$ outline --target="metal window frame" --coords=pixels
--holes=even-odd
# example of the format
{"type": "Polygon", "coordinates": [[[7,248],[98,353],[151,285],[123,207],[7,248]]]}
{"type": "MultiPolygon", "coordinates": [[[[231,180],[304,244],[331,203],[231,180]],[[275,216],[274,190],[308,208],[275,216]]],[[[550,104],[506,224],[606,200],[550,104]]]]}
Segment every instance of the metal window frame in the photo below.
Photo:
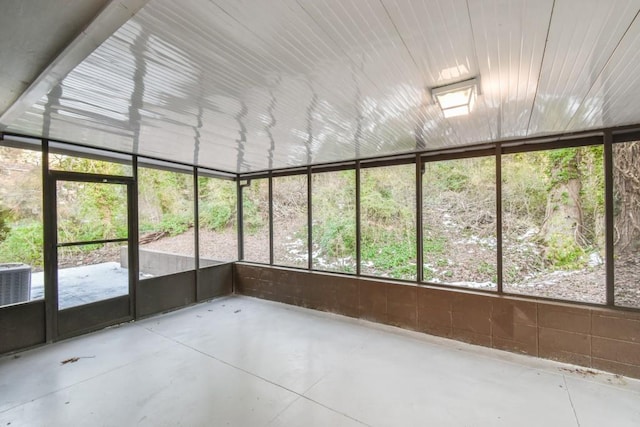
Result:
{"type": "MultiPolygon", "coordinates": [[[[418,182],[422,185],[421,167],[421,163],[414,163],[419,159],[419,155],[415,155],[410,159],[403,159],[400,162],[395,160],[391,162],[385,161],[370,163],[365,166],[365,169],[373,169],[414,165],[414,184],[415,210],[416,218],[414,222],[416,241],[415,251],[422,250],[422,242],[418,243],[421,238],[422,232],[421,228],[422,224],[421,218],[422,212],[422,199],[417,197],[422,195],[422,190],[418,188],[418,182]]],[[[377,277],[375,276],[361,273],[361,231],[362,213],[360,208],[361,200],[361,190],[360,186],[361,182],[362,164],[359,164],[360,168],[356,170],[357,183],[356,200],[356,227],[357,233],[356,240],[357,258],[358,266],[357,275],[364,277],[377,277]]],[[[416,251],[416,276],[414,279],[391,279],[404,282],[413,283],[419,283],[418,278],[423,276],[423,272],[422,257],[416,251]]]]}
{"type": "Polygon", "coordinates": [[[269,235],[268,239],[269,249],[269,265],[274,266],[274,250],[273,237],[274,233],[273,220],[273,177],[270,172],[268,179],[268,231],[269,235]]]}
{"type": "Polygon", "coordinates": [[[614,191],[613,172],[614,172],[613,151],[613,136],[611,132],[606,132],[604,136],[604,154],[605,196],[605,267],[606,271],[605,275],[606,285],[606,305],[611,306],[615,306],[615,264],[614,241],[614,224],[615,220],[614,209],[614,199],[613,195],[614,191]]]}
{"type": "MultiPolygon", "coordinates": [[[[195,228],[194,235],[195,265],[195,276],[196,302],[198,295],[198,273],[201,269],[199,261],[200,257],[198,224],[199,220],[198,175],[218,179],[236,181],[239,189],[241,183],[236,174],[145,156],[111,150],[106,150],[86,145],[10,133],[0,133],[0,146],[39,152],[41,165],[41,192],[43,213],[54,211],[56,202],[56,191],[55,182],[60,181],[90,182],[127,185],[128,238],[124,239],[106,239],[88,242],[73,242],[57,243],[56,219],[51,215],[44,214],[42,219],[43,231],[44,289],[45,324],[45,341],[50,343],[67,337],[60,334],[58,330],[58,293],[55,285],[57,274],[57,251],[59,247],[75,246],[84,244],[128,241],[130,249],[128,253],[130,269],[133,270],[129,278],[130,313],[133,319],[139,318],[139,302],[137,296],[139,285],[139,212],[138,205],[139,187],[139,168],[143,167],[193,175],[194,219],[195,228]],[[132,169],[132,176],[103,175],[50,169],[50,154],[54,152],[71,156],[131,165],[132,169]],[[65,145],[54,148],[50,145],[65,145]],[[112,157],[109,153],[118,154],[112,157]],[[73,150],[74,146],[80,149],[73,150]]],[[[236,200],[240,216],[242,204],[236,200]]],[[[238,225],[238,235],[242,236],[242,227],[238,225]]]]}
{"type": "MultiPolygon", "coordinates": [[[[244,261],[243,196],[244,181],[279,176],[307,174],[308,265],[305,270],[360,277],[382,277],[362,275],[360,269],[361,250],[360,243],[360,180],[359,173],[361,169],[402,164],[416,164],[416,199],[417,281],[421,285],[456,290],[464,289],[436,283],[423,282],[422,247],[422,165],[434,161],[490,156],[496,156],[496,218],[498,291],[474,289],[474,292],[516,296],[525,299],[552,301],[598,307],[605,306],[616,309],[640,312],[640,308],[615,306],[615,272],[613,244],[613,144],[640,140],[640,125],[632,125],[559,135],[529,138],[517,138],[478,145],[437,150],[427,150],[390,156],[322,163],[300,167],[259,171],[248,174],[235,173],[114,150],[103,151],[131,157],[133,172],[133,189],[129,203],[132,227],[128,235],[135,237],[131,256],[133,268],[139,272],[138,246],[138,169],[144,165],[144,159],[175,165],[182,173],[186,169],[192,170],[194,175],[194,223],[198,222],[199,212],[197,177],[205,173],[213,178],[230,179],[236,182],[238,261],[244,261]],[[503,292],[502,183],[502,155],[562,148],[589,146],[604,145],[606,276],[606,304],[600,304],[503,292]],[[313,174],[340,170],[354,170],[356,174],[356,245],[357,273],[350,273],[314,269],[312,256],[313,238],[312,226],[313,174]]],[[[24,149],[41,151],[43,212],[50,208],[55,190],[52,186],[53,180],[49,174],[49,143],[61,144],[94,150],[101,150],[88,145],[4,132],[0,136],[0,145],[24,149]]],[[[51,264],[53,252],[57,249],[50,244],[55,240],[56,231],[51,216],[43,215],[44,248],[43,253],[45,265],[51,264]]],[[[52,304],[46,304],[46,337],[48,342],[55,340],[57,327],[52,304]]],[[[57,295],[53,295],[53,278],[45,271],[45,299],[57,303],[57,295]]],[[[272,187],[269,197],[270,213],[270,261],[268,265],[273,265],[272,187]]],[[[138,287],[138,276],[133,274],[132,311],[135,319],[137,306],[135,292],[138,287]]],[[[199,267],[199,235],[196,239],[196,272],[199,267]]],[[[81,153],[69,152],[68,154],[83,157],[81,153]]],[[[407,282],[403,280],[387,279],[401,283],[407,282]]],[[[111,161],[115,159],[99,159],[111,161]]]]}
{"type": "Polygon", "coordinates": [[[496,292],[502,295],[504,291],[503,284],[503,226],[502,203],[502,162],[501,158],[502,154],[502,148],[500,144],[497,144],[495,150],[495,176],[496,208],[496,238],[497,242],[496,251],[497,287],[496,292]]]}
{"type": "Polygon", "coordinates": [[[312,191],[313,187],[312,182],[312,175],[311,168],[307,167],[306,175],[307,179],[307,270],[310,271],[313,269],[313,249],[312,245],[313,237],[313,229],[312,196],[312,191]]]}
{"type": "Polygon", "coordinates": [[[356,211],[356,219],[355,223],[356,227],[356,276],[362,276],[362,259],[361,254],[362,228],[361,219],[362,215],[361,208],[361,162],[357,161],[355,165],[355,191],[356,199],[355,203],[356,211]]]}
{"type": "Polygon", "coordinates": [[[200,230],[199,219],[200,215],[199,208],[199,184],[198,179],[199,175],[197,166],[193,166],[192,170],[193,188],[194,227],[194,267],[196,272],[195,277],[195,292],[194,297],[196,302],[200,300],[199,296],[199,284],[200,280],[198,272],[200,271],[200,249],[199,228],[200,230]]]}
{"type": "MultiPolygon", "coordinates": [[[[496,142],[469,147],[417,152],[411,155],[403,154],[396,156],[311,165],[304,170],[299,168],[283,169],[246,174],[239,174],[239,180],[246,177],[257,178],[294,175],[305,173],[309,176],[308,210],[309,256],[312,255],[312,184],[314,174],[352,169],[356,174],[356,260],[357,270],[355,274],[336,271],[329,271],[313,268],[313,259],[309,260],[308,270],[350,276],[381,279],[404,283],[412,283],[451,290],[470,290],[439,283],[424,282],[423,256],[422,191],[422,165],[430,162],[480,157],[495,157],[496,227],[496,253],[497,289],[473,289],[472,292],[514,296],[525,299],[552,301],[598,307],[604,306],[617,309],[636,310],[632,307],[620,307],[615,305],[614,296],[613,233],[612,228],[613,220],[612,165],[611,144],[619,142],[632,141],[640,138],[640,131],[637,126],[633,126],[534,138],[523,138],[496,142]],[[603,144],[605,148],[604,166],[605,170],[606,228],[606,284],[607,300],[605,304],[591,303],[558,298],[552,298],[505,292],[503,287],[504,275],[502,199],[502,155],[567,148],[583,147],[603,144]],[[362,274],[361,269],[361,250],[360,171],[364,168],[380,167],[414,163],[416,168],[416,201],[417,277],[415,281],[400,280],[362,274]]],[[[274,243],[270,240],[270,247],[274,243]]]]}
{"type": "Polygon", "coordinates": [[[424,236],[423,211],[423,191],[424,163],[421,159],[418,153],[415,158],[415,177],[416,187],[415,193],[416,201],[416,264],[417,268],[416,275],[416,282],[419,284],[424,281],[424,244],[423,240],[424,236]]]}
{"type": "Polygon", "coordinates": [[[250,176],[252,177],[237,178],[237,230],[238,240],[237,244],[238,250],[238,261],[253,263],[259,265],[273,265],[272,260],[272,240],[271,236],[272,228],[272,219],[271,208],[272,204],[271,197],[271,181],[270,176],[250,176]],[[250,260],[245,259],[244,242],[245,244],[244,221],[244,189],[251,186],[254,180],[267,180],[268,190],[268,204],[269,208],[268,221],[268,225],[269,235],[268,239],[269,253],[269,261],[265,262],[250,260]]]}

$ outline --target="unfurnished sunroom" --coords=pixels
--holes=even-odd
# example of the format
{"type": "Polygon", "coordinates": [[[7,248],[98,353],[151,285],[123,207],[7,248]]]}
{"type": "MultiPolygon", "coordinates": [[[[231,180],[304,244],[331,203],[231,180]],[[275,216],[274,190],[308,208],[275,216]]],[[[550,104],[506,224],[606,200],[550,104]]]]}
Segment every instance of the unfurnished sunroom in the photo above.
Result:
{"type": "MultiPolygon", "coordinates": [[[[640,64],[640,1],[361,0],[186,1],[144,0],[47,2],[34,0],[4,4],[0,23],[0,347],[6,365],[23,350],[77,336],[206,301],[259,309],[261,302],[246,298],[216,299],[240,294],[378,323],[435,336],[581,366],[590,375],[603,371],[640,379],[640,64]]],[[[359,422],[369,423],[346,410],[337,411],[359,422]]],[[[9,382],[0,391],[11,393],[9,382]]]]}

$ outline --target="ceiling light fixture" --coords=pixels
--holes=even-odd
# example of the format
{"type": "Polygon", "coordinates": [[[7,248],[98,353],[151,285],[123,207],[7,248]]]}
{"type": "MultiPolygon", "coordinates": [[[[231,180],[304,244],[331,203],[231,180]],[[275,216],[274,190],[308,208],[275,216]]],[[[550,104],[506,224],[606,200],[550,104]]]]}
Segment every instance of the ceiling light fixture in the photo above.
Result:
{"type": "Polygon", "coordinates": [[[438,103],[443,112],[444,117],[448,118],[467,115],[473,110],[478,92],[477,77],[460,82],[431,89],[432,96],[438,103]]]}

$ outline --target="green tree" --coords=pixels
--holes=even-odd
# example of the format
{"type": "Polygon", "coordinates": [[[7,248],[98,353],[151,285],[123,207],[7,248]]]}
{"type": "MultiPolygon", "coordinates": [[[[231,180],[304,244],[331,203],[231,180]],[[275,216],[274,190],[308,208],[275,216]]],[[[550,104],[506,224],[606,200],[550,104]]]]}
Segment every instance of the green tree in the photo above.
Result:
{"type": "Polygon", "coordinates": [[[621,144],[615,144],[614,149],[614,206],[615,210],[614,241],[616,254],[622,256],[636,253],[640,248],[640,141],[621,144]]]}

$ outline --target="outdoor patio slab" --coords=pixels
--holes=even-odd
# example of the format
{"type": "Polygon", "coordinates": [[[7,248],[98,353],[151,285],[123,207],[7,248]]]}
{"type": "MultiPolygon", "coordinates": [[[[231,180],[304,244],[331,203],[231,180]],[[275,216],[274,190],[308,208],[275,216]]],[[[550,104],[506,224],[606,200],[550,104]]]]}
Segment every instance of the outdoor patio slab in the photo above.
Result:
{"type": "MultiPolygon", "coordinates": [[[[128,294],[128,270],[121,267],[119,262],[109,262],[98,264],[65,268],[58,271],[59,290],[58,295],[59,308],[63,309],[124,295],[128,294]]],[[[43,298],[44,294],[44,272],[32,273],[31,300],[43,298]]]]}

